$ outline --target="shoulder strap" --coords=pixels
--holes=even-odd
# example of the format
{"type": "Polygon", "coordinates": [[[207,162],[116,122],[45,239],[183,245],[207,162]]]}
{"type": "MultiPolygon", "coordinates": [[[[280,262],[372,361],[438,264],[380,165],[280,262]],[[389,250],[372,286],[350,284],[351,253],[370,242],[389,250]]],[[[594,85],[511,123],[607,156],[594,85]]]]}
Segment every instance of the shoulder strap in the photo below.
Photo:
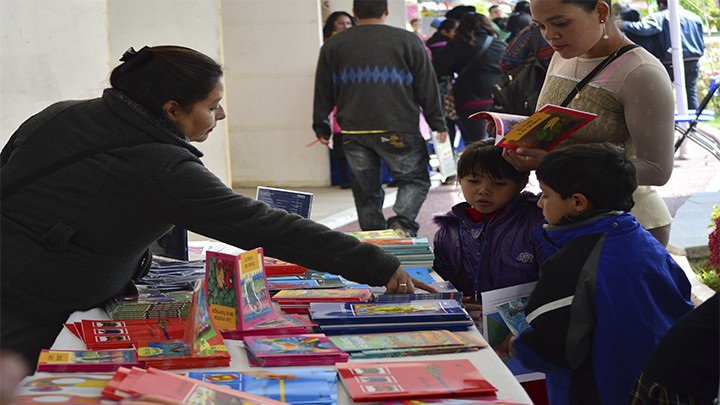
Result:
{"type": "Polygon", "coordinates": [[[596,75],[611,63],[620,56],[629,51],[639,46],[640,45],[634,44],[629,44],[619,49],[614,53],[609,56],[605,59],[594,69],[583,78],[573,89],[568,95],[562,103],[561,106],[566,107],[580,90],[586,86],[596,75]]]}
{"type": "Polygon", "coordinates": [[[483,56],[491,44],[493,40],[493,35],[488,34],[479,52],[474,55],[468,63],[457,76],[456,80],[458,79],[470,69],[475,63],[477,61],[483,56]]]}
{"type": "Polygon", "coordinates": [[[3,199],[29,184],[63,168],[92,156],[118,148],[134,146],[139,144],[137,140],[131,141],[126,140],[97,146],[93,148],[71,155],[49,164],[10,183],[4,181],[0,182],[0,199],[3,199]]]}

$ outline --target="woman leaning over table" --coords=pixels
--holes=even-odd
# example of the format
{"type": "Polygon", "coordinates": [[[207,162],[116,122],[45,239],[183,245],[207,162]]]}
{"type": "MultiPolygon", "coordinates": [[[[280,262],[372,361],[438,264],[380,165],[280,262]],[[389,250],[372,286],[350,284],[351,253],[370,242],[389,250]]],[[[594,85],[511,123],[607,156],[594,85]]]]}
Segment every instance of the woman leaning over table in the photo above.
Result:
{"type": "Polygon", "coordinates": [[[127,51],[109,78],[111,86],[98,99],[57,102],[26,121],[14,134],[0,154],[2,181],[0,287],[1,291],[1,348],[21,353],[33,366],[41,349],[50,347],[71,312],[96,307],[113,296],[131,292],[150,245],[175,225],[244,249],[263,247],[267,255],[372,285],[385,285],[389,292],[413,292],[413,279],[399,267],[398,259],[369,244],[316,223],[237,194],[204,167],[200,159],[203,154],[190,143],[204,141],[225,114],[221,102],[224,90],[221,65],[195,50],[176,46],[157,46],[127,51]],[[68,161],[30,181],[22,180],[67,157],[68,161]]]}
{"type": "MultiPolygon", "coordinates": [[[[632,211],[642,226],[664,245],[668,243],[672,218],[664,202],[651,186],[661,186],[669,180],[673,168],[674,102],[671,82],[662,65],[654,56],[640,46],[627,52],[606,67],[591,80],[570,103],[568,107],[598,114],[599,117],[560,144],[584,143],[608,141],[624,147],[627,155],[636,166],[639,186],[633,197],[636,203],[632,211]]],[[[538,107],[548,104],[560,104],[585,76],[606,58],[632,42],[624,36],[612,21],[610,0],[533,0],[531,4],[532,18],[540,26],[542,34],[555,51],[538,102],[538,107]]],[[[535,170],[545,155],[541,149],[505,150],[505,158],[519,170],[535,170]]]]}

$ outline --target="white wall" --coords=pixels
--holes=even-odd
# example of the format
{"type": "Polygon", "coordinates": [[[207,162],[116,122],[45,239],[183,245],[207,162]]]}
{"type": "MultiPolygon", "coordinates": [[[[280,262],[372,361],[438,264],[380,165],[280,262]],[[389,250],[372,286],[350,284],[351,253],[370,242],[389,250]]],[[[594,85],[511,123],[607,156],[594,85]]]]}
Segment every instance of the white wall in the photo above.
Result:
{"type": "MultiPolygon", "coordinates": [[[[272,186],[322,186],[330,184],[328,148],[318,144],[309,148],[304,146],[316,139],[311,129],[314,74],[321,38],[320,0],[0,0],[0,144],[4,145],[21,123],[53,102],[98,97],[109,84],[107,79],[124,51],[132,46],[138,49],[145,45],[177,44],[197,49],[222,63],[225,69],[227,119],[218,125],[207,141],[197,145],[205,154],[203,162],[226,183],[237,187],[272,186]]],[[[404,0],[390,0],[389,25],[405,27],[404,0]]],[[[352,9],[352,0],[330,0],[332,11],[352,9]]]]}
{"type": "Polygon", "coordinates": [[[58,1],[48,0],[0,0],[0,144],[5,145],[18,126],[28,118],[54,102],[69,99],[85,99],[97,97],[107,85],[108,75],[107,18],[105,1],[71,0],[58,1]]]}

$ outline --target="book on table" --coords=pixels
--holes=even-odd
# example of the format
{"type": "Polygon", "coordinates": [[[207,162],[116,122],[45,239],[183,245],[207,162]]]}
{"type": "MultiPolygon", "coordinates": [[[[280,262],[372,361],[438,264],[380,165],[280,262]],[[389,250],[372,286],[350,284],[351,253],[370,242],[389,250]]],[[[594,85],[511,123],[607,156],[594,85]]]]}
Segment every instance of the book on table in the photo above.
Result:
{"type": "Polygon", "coordinates": [[[325,273],[316,273],[308,273],[301,275],[296,275],[276,277],[267,277],[268,289],[276,292],[281,290],[304,289],[342,288],[347,287],[340,277],[329,275],[325,273]]]}
{"type": "Polygon", "coordinates": [[[40,354],[38,361],[36,370],[39,372],[103,372],[114,371],[121,367],[126,367],[141,366],[142,364],[138,359],[137,352],[133,349],[84,350],[61,350],[43,349],[40,354]]]}
{"type": "Polygon", "coordinates": [[[448,281],[438,281],[426,283],[438,291],[433,293],[418,289],[413,293],[389,294],[385,294],[386,288],[384,287],[370,287],[370,291],[374,293],[374,302],[392,302],[418,300],[444,300],[453,299],[461,303],[463,294],[459,291],[448,281]]]}
{"type": "Polygon", "coordinates": [[[64,324],[66,328],[83,342],[87,348],[93,350],[117,348],[130,348],[142,341],[154,340],[163,341],[182,339],[188,326],[185,318],[158,318],[153,319],[113,320],[84,320],[77,322],[64,324]]]}
{"type": "Polygon", "coordinates": [[[472,320],[461,304],[454,300],[415,300],[417,301],[370,303],[310,303],[310,318],[319,325],[324,334],[353,334],[364,333],[446,329],[455,331],[460,330],[466,330],[473,325],[472,320]]]}
{"type": "Polygon", "coordinates": [[[294,404],[337,405],[337,374],[335,370],[329,370],[319,367],[302,367],[304,368],[290,369],[281,371],[265,370],[235,372],[229,371],[201,371],[188,373],[188,377],[214,384],[226,386],[248,393],[258,395],[276,400],[287,401],[294,404]]]}
{"type": "Polygon", "coordinates": [[[281,366],[318,365],[332,365],[338,362],[344,362],[348,360],[348,354],[340,349],[323,334],[305,334],[301,335],[271,336],[248,336],[244,340],[250,366],[276,367],[281,366]]]}
{"type": "Polygon", "coordinates": [[[272,300],[278,303],[283,312],[305,314],[309,313],[309,308],[311,303],[327,302],[367,302],[372,300],[373,296],[369,289],[355,288],[345,288],[341,289],[314,289],[292,290],[282,290],[272,296],[272,300]]]}
{"type": "Polygon", "coordinates": [[[41,373],[26,377],[17,387],[12,398],[8,403],[15,405],[46,404],[61,403],[74,405],[87,404],[102,404],[106,402],[102,395],[102,391],[115,373],[96,373],[69,373],[65,374],[57,373],[47,374],[41,373]]]}
{"type": "Polygon", "coordinates": [[[354,359],[377,358],[409,356],[476,351],[487,346],[483,342],[467,334],[457,333],[446,330],[431,330],[427,331],[419,330],[420,331],[397,332],[390,334],[382,333],[331,336],[327,337],[338,347],[349,354],[354,359]]]}
{"type": "Polygon", "coordinates": [[[126,369],[119,369],[103,391],[104,396],[111,399],[120,400],[127,398],[133,395],[153,395],[160,396],[187,404],[231,404],[258,405],[279,405],[287,403],[236,390],[228,387],[214,384],[173,373],[160,370],[151,367],[146,370],[138,368],[126,369]]]}
{"type": "Polygon", "coordinates": [[[345,387],[354,402],[370,402],[388,400],[434,398],[478,397],[495,395],[497,390],[487,381],[476,367],[467,359],[451,360],[436,360],[432,360],[397,362],[358,362],[340,363],[336,365],[342,383],[345,387]]]}
{"type": "Polygon", "coordinates": [[[494,135],[497,146],[512,148],[524,147],[529,148],[538,148],[549,151],[556,147],[559,143],[596,118],[597,114],[590,113],[565,107],[549,104],[544,106],[530,116],[525,116],[486,111],[479,112],[471,115],[470,118],[487,120],[494,123],[496,131],[494,135]]]}
{"type": "Polygon", "coordinates": [[[264,256],[264,269],[267,277],[283,276],[300,275],[305,274],[308,270],[306,267],[274,258],[266,256],[264,256]]]}
{"type": "Polygon", "coordinates": [[[187,290],[179,291],[165,291],[145,290],[135,295],[117,296],[107,301],[104,305],[104,309],[111,319],[121,319],[125,320],[132,319],[165,318],[186,318],[188,314],[193,295],[192,291],[187,290]]]}

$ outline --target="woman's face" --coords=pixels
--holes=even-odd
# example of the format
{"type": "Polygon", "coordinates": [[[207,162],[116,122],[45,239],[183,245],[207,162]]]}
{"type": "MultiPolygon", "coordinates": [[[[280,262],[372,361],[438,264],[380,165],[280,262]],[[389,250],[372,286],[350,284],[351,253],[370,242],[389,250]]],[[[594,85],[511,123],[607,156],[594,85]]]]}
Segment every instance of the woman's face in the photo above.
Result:
{"type": "Polygon", "coordinates": [[[343,31],[351,27],[352,27],[352,23],[351,19],[347,16],[343,15],[340,15],[334,22],[333,27],[333,31],[334,33],[338,33],[343,31]]]}
{"type": "Polygon", "coordinates": [[[224,83],[222,78],[218,80],[215,87],[207,98],[197,102],[190,107],[189,111],[180,110],[176,122],[190,141],[197,142],[202,142],[206,140],[211,132],[215,127],[218,121],[223,120],[226,116],[224,109],[220,103],[222,99],[224,91],[224,83]]]}
{"type": "Polygon", "coordinates": [[[596,8],[591,13],[574,4],[564,3],[559,0],[532,0],[531,5],[532,17],[538,24],[545,39],[562,58],[568,59],[589,53],[599,42],[603,34],[600,15],[596,8]]]}

